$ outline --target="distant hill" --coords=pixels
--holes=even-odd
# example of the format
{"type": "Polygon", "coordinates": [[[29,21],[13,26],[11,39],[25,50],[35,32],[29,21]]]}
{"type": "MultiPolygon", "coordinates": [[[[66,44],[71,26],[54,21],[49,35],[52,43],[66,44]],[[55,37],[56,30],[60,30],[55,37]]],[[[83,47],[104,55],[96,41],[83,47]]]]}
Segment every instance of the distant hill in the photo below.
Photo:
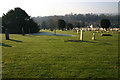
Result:
{"type": "Polygon", "coordinates": [[[41,25],[43,21],[47,23],[50,21],[48,20],[52,20],[51,19],[55,21],[57,25],[57,23],[58,19],[62,19],[66,21],[66,23],[71,23],[75,26],[81,27],[80,25],[83,24],[85,25],[83,26],[82,27],[91,25],[92,24],[95,26],[99,26],[100,24],[100,20],[103,19],[109,19],[111,22],[111,26],[114,27],[118,27],[118,15],[116,14],[112,15],[114,14],[106,14],[108,13],[104,14],[94,14],[90,13],[92,14],[67,14],[63,16],[56,16],[58,15],[50,16],[46,16],[42,17],[38,16],[39,17],[33,17],[34,20],[40,25],[41,25]]]}

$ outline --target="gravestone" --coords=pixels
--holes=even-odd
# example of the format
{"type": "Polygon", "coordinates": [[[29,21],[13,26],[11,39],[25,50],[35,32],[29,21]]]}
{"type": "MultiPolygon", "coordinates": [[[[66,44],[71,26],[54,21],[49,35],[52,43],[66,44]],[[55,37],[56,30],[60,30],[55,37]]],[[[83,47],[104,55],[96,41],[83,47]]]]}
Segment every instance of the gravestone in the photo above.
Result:
{"type": "Polygon", "coordinates": [[[75,29],[77,31],[77,35],[79,32],[79,28],[77,26],[75,29]]]}
{"type": "Polygon", "coordinates": [[[95,33],[93,33],[92,41],[93,40],[95,40],[95,33]]]}
{"type": "Polygon", "coordinates": [[[77,35],[79,31],[77,28],[77,35]]]}
{"type": "Polygon", "coordinates": [[[83,30],[81,30],[80,39],[82,42],[83,40],[83,30]]]}
{"type": "Polygon", "coordinates": [[[110,31],[107,31],[108,34],[110,31]]]}

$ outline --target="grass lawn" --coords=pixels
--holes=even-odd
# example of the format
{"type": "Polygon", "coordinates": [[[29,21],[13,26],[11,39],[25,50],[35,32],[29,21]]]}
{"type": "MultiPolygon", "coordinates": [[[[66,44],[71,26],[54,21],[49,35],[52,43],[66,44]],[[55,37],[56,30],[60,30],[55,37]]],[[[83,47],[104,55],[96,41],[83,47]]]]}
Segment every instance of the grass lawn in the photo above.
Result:
{"type": "MultiPolygon", "coordinates": [[[[96,33],[96,40],[92,42],[92,31],[88,31],[83,33],[84,39],[85,42],[63,42],[70,39],[73,39],[78,40],[79,38],[79,34],[78,36],[76,32],[68,31],[57,31],[57,33],[76,35],[74,36],[53,36],[31,35],[21,36],[23,35],[10,34],[10,39],[13,39],[11,40],[5,40],[4,34],[2,34],[2,45],[3,43],[2,50],[2,73],[3,73],[2,77],[5,78],[118,78],[118,33],[109,33],[113,35],[111,36],[100,36],[101,33],[96,33]]],[[[42,32],[50,32],[46,30],[42,32]]]]}

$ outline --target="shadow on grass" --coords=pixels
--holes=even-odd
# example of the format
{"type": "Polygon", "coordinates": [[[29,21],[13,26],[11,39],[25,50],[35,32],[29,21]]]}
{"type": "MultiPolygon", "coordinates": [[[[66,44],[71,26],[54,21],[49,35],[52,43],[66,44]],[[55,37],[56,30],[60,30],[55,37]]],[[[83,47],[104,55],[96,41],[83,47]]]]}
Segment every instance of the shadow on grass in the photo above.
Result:
{"type": "Polygon", "coordinates": [[[110,45],[112,44],[107,43],[103,43],[103,44],[110,45]]]}
{"type": "Polygon", "coordinates": [[[1,46],[9,47],[13,47],[11,45],[3,44],[5,43],[0,43],[1,46]]]}
{"type": "Polygon", "coordinates": [[[18,40],[9,39],[10,41],[21,42],[23,42],[18,40]]]}
{"type": "Polygon", "coordinates": [[[113,45],[109,43],[103,43],[102,40],[94,40],[96,41],[100,41],[97,43],[101,43],[107,45],[113,45]]]}
{"type": "Polygon", "coordinates": [[[99,43],[107,45],[112,45],[109,43],[103,43],[99,42],[87,41],[83,40],[85,41],[77,40],[67,40],[63,42],[82,42],[95,43],[99,43]]]}
{"type": "Polygon", "coordinates": [[[87,41],[75,40],[68,40],[63,42],[85,42],[94,43],[98,43],[96,42],[91,41],[87,41]]]}

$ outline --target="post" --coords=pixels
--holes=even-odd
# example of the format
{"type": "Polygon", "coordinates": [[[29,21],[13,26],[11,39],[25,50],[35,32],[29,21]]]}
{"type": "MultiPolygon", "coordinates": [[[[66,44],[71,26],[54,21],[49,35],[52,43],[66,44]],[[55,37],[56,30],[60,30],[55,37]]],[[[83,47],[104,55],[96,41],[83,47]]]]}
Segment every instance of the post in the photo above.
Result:
{"type": "Polygon", "coordinates": [[[95,40],[95,33],[93,33],[92,41],[93,40],[95,40]]]}
{"type": "Polygon", "coordinates": [[[83,40],[83,30],[81,30],[80,39],[82,42],[83,40]]]}
{"type": "Polygon", "coordinates": [[[5,32],[6,40],[9,40],[9,36],[8,29],[5,29],[5,32]]]}
{"type": "Polygon", "coordinates": [[[24,29],[22,26],[22,35],[25,36],[24,29]]]}
{"type": "Polygon", "coordinates": [[[55,28],[55,36],[56,34],[56,26],[55,28]]]}

